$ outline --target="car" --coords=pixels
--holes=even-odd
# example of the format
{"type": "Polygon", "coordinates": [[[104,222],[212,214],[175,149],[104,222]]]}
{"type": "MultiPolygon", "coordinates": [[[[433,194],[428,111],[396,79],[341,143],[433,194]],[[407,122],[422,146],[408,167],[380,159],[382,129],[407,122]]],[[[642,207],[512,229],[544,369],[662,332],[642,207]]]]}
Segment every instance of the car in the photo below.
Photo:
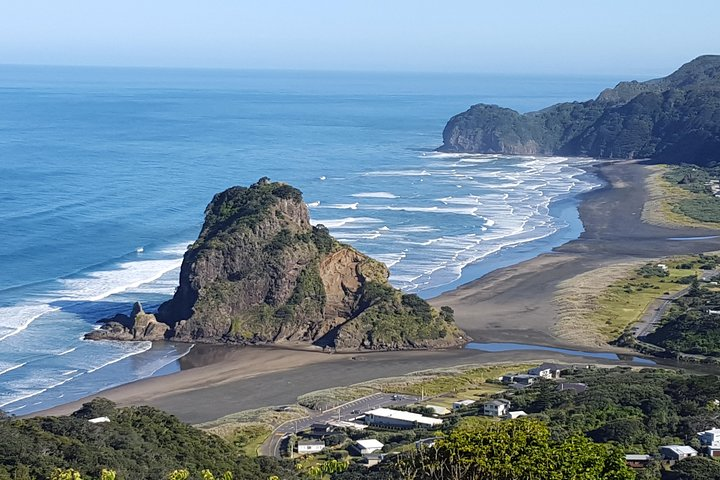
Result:
{"type": "Polygon", "coordinates": [[[359,410],[355,409],[350,412],[352,414],[359,414],[360,412],[359,410]]]}
{"type": "Polygon", "coordinates": [[[396,401],[400,399],[401,398],[397,395],[392,395],[391,399],[394,401],[396,401]]]}

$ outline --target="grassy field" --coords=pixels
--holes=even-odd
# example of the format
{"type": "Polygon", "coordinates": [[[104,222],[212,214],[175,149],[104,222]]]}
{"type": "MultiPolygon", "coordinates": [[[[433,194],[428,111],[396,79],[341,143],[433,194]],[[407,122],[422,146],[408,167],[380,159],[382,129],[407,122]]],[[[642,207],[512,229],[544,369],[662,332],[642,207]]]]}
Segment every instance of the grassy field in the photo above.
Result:
{"type": "MultiPolygon", "coordinates": [[[[694,192],[671,183],[665,178],[671,168],[679,168],[663,165],[646,166],[650,171],[646,183],[648,194],[648,200],[643,208],[642,220],[652,224],[669,227],[718,228],[718,223],[702,221],[692,216],[694,210],[701,207],[706,208],[708,203],[720,205],[720,201],[707,194],[694,192]]],[[[707,215],[701,215],[701,219],[707,215]]],[[[720,210],[720,206],[715,208],[720,210]]]]}
{"type": "Polygon", "coordinates": [[[581,344],[599,346],[617,338],[629,327],[639,320],[654,300],[663,295],[675,294],[689,285],[677,282],[684,277],[699,276],[702,270],[698,267],[702,264],[698,256],[667,259],[649,262],[648,265],[666,264],[668,268],[668,276],[644,275],[638,271],[646,262],[623,263],[587,272],[562,283],[556,297],[559,319],[555,331],[558,336],[581,344]],[[692,268],[677,268],[684,264],[692,264],[692,268]]]}
{"type": "Polygon", "coordinates": [[[398,377],[374,380],[361,385],[370,385],[384,392],[413,395],[436,396],[444,394],[451,394],[464,393],[474,389],[479,390],[490,388],[485,382],[489,379],[496,379],[504,374],[522,372],[537,365],[535,364],[499,364],[487,366],[469,365],[439,369],[425,370],[398,377]]]}
{"type": "Polygon", "coordinates": [[[276,427],[288,421],[308,416],[308,410],[298,405],[293,405],[282,411],[278,411],[273,408],[263,408],[235,413],[207,423],[195,425],[199,428],[222,437],[232,442],[243,450],[248,456],[256,456],[259,446],[263,443],[276,427]]]}

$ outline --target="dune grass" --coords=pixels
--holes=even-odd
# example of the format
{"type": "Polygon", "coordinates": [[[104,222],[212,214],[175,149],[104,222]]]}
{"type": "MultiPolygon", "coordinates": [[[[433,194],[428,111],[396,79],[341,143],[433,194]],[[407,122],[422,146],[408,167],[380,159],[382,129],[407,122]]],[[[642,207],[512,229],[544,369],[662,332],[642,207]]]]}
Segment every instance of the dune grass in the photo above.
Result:
{"type": "Polygon", "coordinates": [[[681,278],[692,275],[697,277],[701,273],[697,256],[689,256],[646,262],[644,261],[621,263],[593,270],[574,277],[561,283],[556,294],[555,302],[559,321],[555,324],[554,333],[559,337],[580,345],[593,346],[606,346],[607,342],[616,339],[629,327],[641,319],[651,303],[662,295],[673,294],[685,288],[688,284],[678,283],[681,278]],[[637,271],[645,264],[656,265],[662,263],[668,266],[668,276],[663,277],[643,274],[637,271]],[[693,263],[693,269],[684,269],[678,268],[681,264],[693,263]]]}
{"type": "Polygon", "coordinates": [[[281,411],[274,407],[269,407],[243,411],[225,416],[213,421],[194,426],[211,433],[215,434],[233,443],[249,456],[257,456],[258,449],[276,427],[288,421],[307,416],[307,410],[298,405],[292,405],[281,411]]]}
{"type": "Polygon", "coordinates": [[[710,201],[717,203],[714,198],[706,194],[696,193],[672,184],[665,177],[671,167],[664,165],[655,165],[646,167],[650,172],[646,179],[646,187],[648,194],[648,198],[643,208],[641,217],[644,222],[656,225],[672,228],[690,227],[716,229],[720,224],[716,222],[701,221],[687,214],[693,212],[694,205],[699,204],[704,205],[710,201]]]}

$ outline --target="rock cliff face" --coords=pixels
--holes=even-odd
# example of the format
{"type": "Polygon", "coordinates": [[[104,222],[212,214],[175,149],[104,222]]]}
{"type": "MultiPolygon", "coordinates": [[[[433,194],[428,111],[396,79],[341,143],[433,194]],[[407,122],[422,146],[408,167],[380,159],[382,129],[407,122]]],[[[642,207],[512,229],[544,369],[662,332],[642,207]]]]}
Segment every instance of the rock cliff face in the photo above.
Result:
{"type": "Polygon", "coordinates": [[[103,320],[102,319],[103,327],[85,335],[85,339],[100,340],[106,339],[119,340],[133,340],[137,341],[146,340],[160,340],[164,339],[169,329],[169,326],[158,321],[155,315],[144,312],[141,304],[136,302],[134,305],[130,316],[119,314],[112,318],[103,320]]]}
{"type": "Polygon", "coordinates": [[[600,158],[649,158],[668,163],[695,163],[704,165],[720,161],[720,56],[706,55],[685,64],[670,76],[645,82],[622,82],[614,88],[603,91],[595,100],[558,104],[537,112],[524,114],[494,105],[478,104],[452,118],[445,127],[440,151],[451,152],[588,156],[600,158]]]}
{"type": "MultiPolygon", "coordinates": [[[[352,248],[335,241],[323,226],[313,227],[300,191],[288,185],[262,179],[248,188],[234,187],[216,195],[206,210],[206,219],[198,239],[186,252],[181,269],[179,286],[173,298],[159,307],[157,319],[169,328],[164,337],[179,341],[258,343],[306,342],[335,349],[395,349],[449,347],[462,345],[468,340],[454,324],[451,309],[435,310],[416,295],[407,295],[389,286],[387,267],[352,248]]],[[[119,331],[125,337],[139,338],[133,333],[144,326],[136,317],[136,326],[119,331]]],[[[92,333],[97,336],[112,337],[112,333],[92,333]]]]}

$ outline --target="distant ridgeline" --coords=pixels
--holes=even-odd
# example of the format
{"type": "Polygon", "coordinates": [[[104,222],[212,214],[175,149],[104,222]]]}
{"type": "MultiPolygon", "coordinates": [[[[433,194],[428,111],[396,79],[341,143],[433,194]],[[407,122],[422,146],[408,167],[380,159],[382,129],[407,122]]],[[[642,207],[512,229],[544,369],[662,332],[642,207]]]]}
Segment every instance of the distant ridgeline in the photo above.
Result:
{"type": "Polygon", "coordinates": [[[205,222],[197,240],[185,253],[181,269],[179,286],[173,298],[161,305],[156,315],[145,313],[137,303],[131,316],[119,315],[104,322],[104,327],[87,335],[92,339],[150,340],[167,338],[178,341],[256,343],[305,342],[336,349],[399,349],[455,347],[469,340],[454,324],[452,309],[446,307],[436,310],[417,295],[403,293],[388,284],[389,271],[385,265],[334,239],[324,226],[311,226],[308,210],[300,191],[289,185],[263,179],[248,188],[234,187],[215,195],[205,212],[205,222]]]}
{"type": "Polygon", "coordinates": [[[585,156],[613,159],[650,158],[661,163],[691,163],[706,165],[720,161],[720,55],[706,55],[689,62],[667,77],[641,82],[633,81],[620,83],[614,88],[605,90],[594,100],[556,104],[540,111],[523,114],[495,105],[478,104],[450,119],[443,132],[443,145],[437,150],[447,152],[585,156]]]}

